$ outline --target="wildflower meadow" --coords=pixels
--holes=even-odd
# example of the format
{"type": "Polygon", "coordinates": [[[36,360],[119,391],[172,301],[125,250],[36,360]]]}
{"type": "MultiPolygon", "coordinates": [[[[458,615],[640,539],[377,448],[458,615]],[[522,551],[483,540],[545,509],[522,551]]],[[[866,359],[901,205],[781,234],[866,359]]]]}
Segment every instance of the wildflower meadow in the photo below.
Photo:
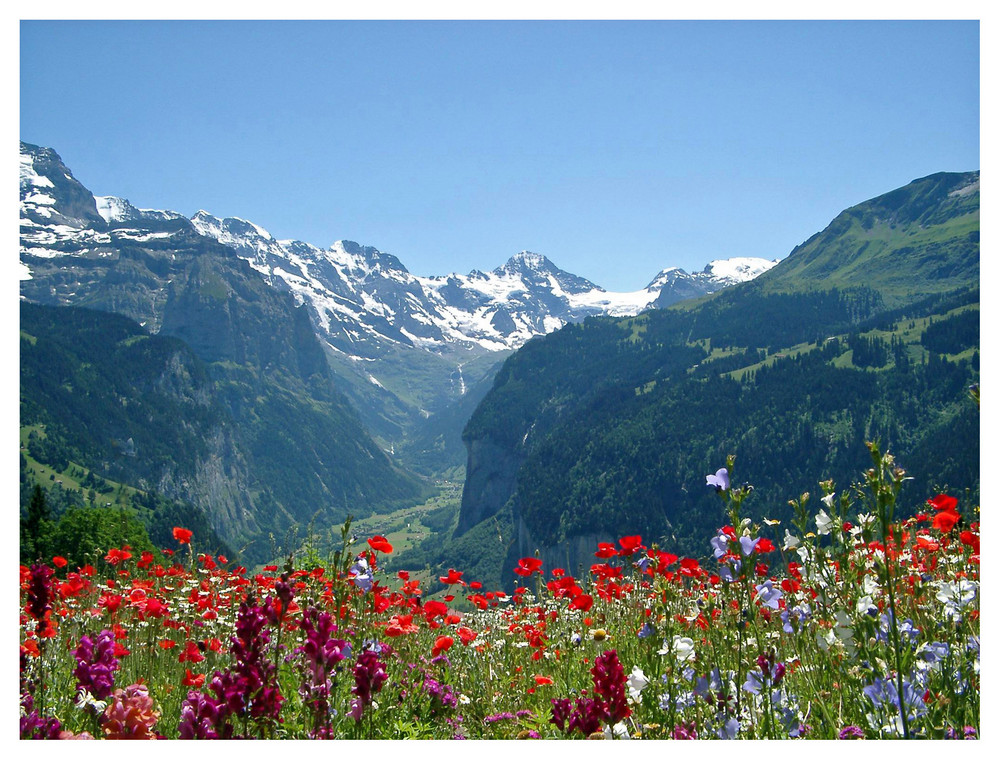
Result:
{"type": "Polygon", "coordinates": [[[529,555],[517,562],[514,593],[487,589],[455,568],[439,579],[448,593],[438,600],[404,571],[389,574],[381,566],[393,548],[382,536],[354,538],[345,524],[341,547],[322,566],[270,565],[256,572],[190,549],[191,531],[176,527],[174,553],[164,560],[126,546],[109,548],[98,566],[70,567],[61,557],[20,569],[20,737],[26,739],[783,739],[980,738],[979,507],[941,493],[904,521],[894,515],[907,475],[871,443],[872,465],[859,483],[843,488],[824,481],[821,495],[794,499],[792,520],[755,522],[742,514],[751,487],[734,485],[732,459],[705,480],[725,504],[730,523],[719,528],[701,560],[676,556],[636,535],[597,545],[590,572],[580,578],[529,555]]]}

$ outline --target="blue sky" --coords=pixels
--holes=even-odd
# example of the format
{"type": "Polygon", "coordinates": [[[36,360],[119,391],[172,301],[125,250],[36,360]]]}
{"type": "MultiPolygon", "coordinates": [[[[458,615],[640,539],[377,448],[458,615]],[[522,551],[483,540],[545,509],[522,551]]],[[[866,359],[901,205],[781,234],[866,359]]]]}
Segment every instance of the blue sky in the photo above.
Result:
{"type": "Polygon", "coordinates": [[[346,238],[391,252],[417,275],[493,268],[523,248],[543,253],[560,266],[612,290],[636,290],[667,265],[697,270],[713,259],[737,256],[783,257],[847,207],[931,173],[979,169],[979,24],[973,22],[35,22],[20,26],[20,139],[56,149],[78,179],[97,195],[121,195],[137,206],[247,218],[278,236],[324,245],[346,238]]]}

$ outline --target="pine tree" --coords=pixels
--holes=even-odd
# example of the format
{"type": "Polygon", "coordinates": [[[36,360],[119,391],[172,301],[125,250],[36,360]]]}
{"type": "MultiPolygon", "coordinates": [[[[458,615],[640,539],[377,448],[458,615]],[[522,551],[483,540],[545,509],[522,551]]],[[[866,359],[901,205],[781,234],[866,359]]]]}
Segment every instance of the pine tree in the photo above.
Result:
{"type": "Polygon", "coordinates": [[[36,485],[31,500],[28,505],[26,517],[21,519],[20,553],[22,563],[30,563],[41,559],[47,552],[53,524],[51,518],[49,506],[44,492],[40,485],[36,485]]]}

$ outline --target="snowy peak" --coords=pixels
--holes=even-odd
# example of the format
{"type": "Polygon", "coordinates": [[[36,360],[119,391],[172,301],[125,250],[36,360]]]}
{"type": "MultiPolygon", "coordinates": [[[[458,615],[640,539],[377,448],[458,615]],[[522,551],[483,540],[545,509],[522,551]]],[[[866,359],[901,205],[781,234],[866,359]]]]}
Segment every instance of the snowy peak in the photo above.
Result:
{"type": "Polygon", "coordinates": [[[96,196],[95,200],[98,212],[109,226],[120,226],[139,223],[187,222],[186,217],[176,212],[136,208],[126,199],[110,196],[96,196]]]}
{"type": "Polygon", "coordinates": [[[705,268],[703,272],[720,281],[729,284],[735,284],[752,280],[777,264],[779,260],[771,260],[749,257],[736,257],[728,259],[711,261],[705,268]]]}
{"type": "Polygon", "coordinates": [[[648,290],[657,290],[658,294],[652,304],[657,308],[663,308],[679,301],[706,295],[732,285],[751,280],[774,266],[779,261],[750,257],[735,257],[728,259],[713,260],[700,272],[690,274],[682,269],[674,267],[662,270],[647,287],[648,290]]]}
{"type": "Polygon", "coordinates": [[[193,232],[229,247],[273,288],[290,292],[298,304],[307,308],[320,339],[335,350],[355,358],[374,358],[405,347],[444,355],[456,351],[500,351],[518,348],[528,340],[593,315],[629,316],[654,306],[664,306],[682,298],[699,296],[756,276],[774,264],[761,259],[740,258],[713,261],[701,272],[691,275],[678,268],[663,269],[644,289],[625,293],[609,292],[584,278],[561,269],[542,254],[523,249],[494,270],[436,276],[413,276],[395,255],[349,240],[338,240],[325,249],[299,240],[278,240],[262,226],[238,217],[219,218],[202,209],[189,218],[175,212],[138,209],[125,199],[112,196],[96,198],[72,176],[54,151],[21,143],[21,253],[24,279],[30,278],[35,261],[63,256],[108,256],[119,241],[156,247],[182,230],[187,237],[193,232]]]}
{"type": "Polygon", "coordinates": [[[21,142],[19,163],[20,206],[21,228],[54,226],[77,229],[96,226],[103,229],[104,221],[98,213],[93,195],[75,178],[55,151],[21,142]]]}

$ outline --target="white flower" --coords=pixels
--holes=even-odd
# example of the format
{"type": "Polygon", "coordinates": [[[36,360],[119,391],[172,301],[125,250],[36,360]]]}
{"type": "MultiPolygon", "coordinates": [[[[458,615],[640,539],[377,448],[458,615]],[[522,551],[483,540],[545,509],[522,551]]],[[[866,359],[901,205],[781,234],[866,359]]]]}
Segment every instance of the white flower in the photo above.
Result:
{"type": "Polygon", "coordinates": [[[107,701],[97,700],[87,689],[83,689],[78,692],[76,700],[76,707],[79,709],[91,708],[95,714],[99,714],[103,713],[107,706],[107,701]]]}
{"type": "Polygon", "coordinates": [[[800,545],[800,539],[792,535],[786,527],[783,548],[783,550],[789,550],[794,549],[800,545]]]}
{"type": "Polygon", "coordinates": [[[821,498],[821,500],[828,509],[833,509],[833,504],[835,493],[831,493],[821,498]]]}
{"type": "Polygon", "coordinates": [[[952,620],[957,622],[961,620],[961,609],[973,601],[976,595],[977,584],[967,579],[960,579],[954,582],[940,581],[936,598],[945,604],[945,612],[952,620]]]}
{"type": "Polygon", "coordinates": [[[625,722],[619,722],[612,727],[610,726],[605,727],[604,734],[605,739],[631,739],[625,722]]]}
{"type": "Polygon", "coordinates": [[[815,517],[815,521],[817,526],[817,534],[822,535],[826,535],[830,533],[830,527],[832,523],[832,518],[825,512],[827,511],[821,509],[815,517]]]}
{"type": "Polygon", "coordinates": [[[634,700],[638,699],[644,688],[649,684],[649,680],[638,665],[634,666],[630,675],[627,680],[630,698],[634,700]]]}
{"type": "Polygon", "coordinates": [[[694,648],[694,643],[691,638],[678,636],[674,636],[672,643],[668,645],[665,640],[663,648],[658,650],[658,654],[664,655],[673,653],[679,662],[684,662],[693,659],[695,655],[694,648]]]}

